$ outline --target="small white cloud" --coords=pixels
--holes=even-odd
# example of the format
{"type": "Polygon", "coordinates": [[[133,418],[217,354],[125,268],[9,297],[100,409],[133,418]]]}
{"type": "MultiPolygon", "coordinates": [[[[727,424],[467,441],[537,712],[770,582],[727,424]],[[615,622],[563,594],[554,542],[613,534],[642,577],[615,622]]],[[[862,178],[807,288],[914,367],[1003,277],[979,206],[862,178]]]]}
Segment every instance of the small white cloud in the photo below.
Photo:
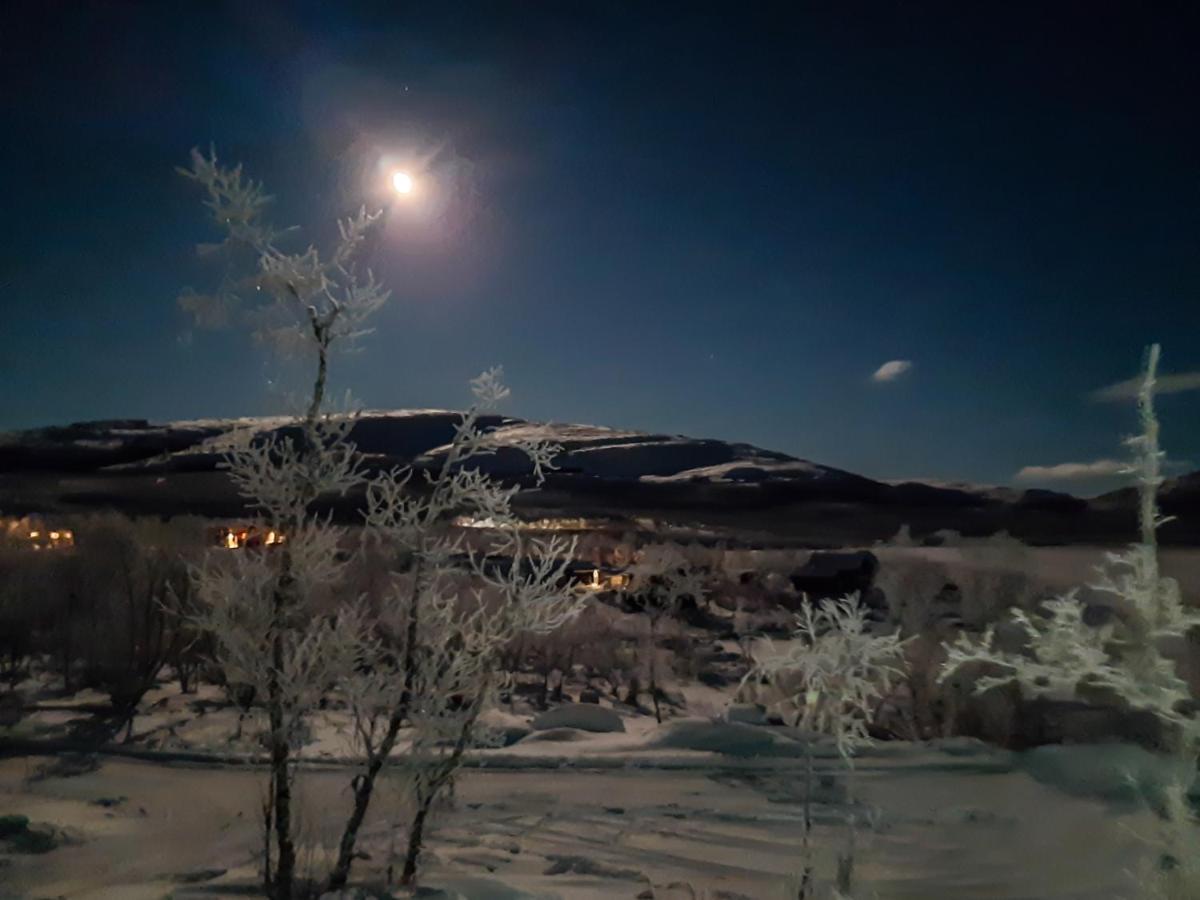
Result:
{"type": "Polygon", "coordinates": [[[913,363],[908,360],[892,360],[885,363],[878,368],[872,376],[873,381],[879,383],[894,381],[912,369],[913,363]]]}
{"type": "MultiPolygon", "coordinates": [[[[1200,389],[1200,371],[1192,371],[1158,376],[1155,383],[1155,393],[1160,395],[1171,394],[1200,389]]],[[[1139,376],[1093,391],[1090,395],[1091,399],[1102,402],[1127,400],[1136,398],[1143,379],[1139,376]]]]}
{"type": "Polygon", "coordinates": [[[1104,459],[1091,462],[1071,462],[1048,466],[1025,466],[1016,475],[1017,481],[1064,481],[1106,477],[1122,474],[1126,469],[1129,463],[1108,459],[1104,459]]]}

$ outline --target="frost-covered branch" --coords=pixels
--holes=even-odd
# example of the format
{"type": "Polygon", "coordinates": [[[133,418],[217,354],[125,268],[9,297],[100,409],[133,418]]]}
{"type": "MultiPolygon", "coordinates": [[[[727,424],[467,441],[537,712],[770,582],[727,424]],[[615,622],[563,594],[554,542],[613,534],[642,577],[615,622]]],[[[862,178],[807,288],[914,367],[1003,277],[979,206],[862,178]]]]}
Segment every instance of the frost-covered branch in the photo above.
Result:
{"type": "Polygon", "coordinates": [[[988,626],[978,639],[961,633],[947,648],[947,658],[943,666],[942,679],[968,666],[984,671],[999,670],[1000,674],[982,674],[975,681],[975,690],[981,693],[1016,681],[1027,694],[1051,696],[1060,699],[1074,699],[1078,685],[1098,682],[1106,668],[1109,655],[1106,647],[1111,629],[1088,626],[1083,620],[1083,607],[1076,597],[1077,591],[1070,591],[1067,595],[1049,600],[1044,605],[1044,616],[1032,616],[1020,609],[1011,610],[1012,621],[1024,632],[1028,651],[1022,655],[995,649],[994,626],[988,626]]]}
{"type": "MultiPolygon", "coordinates": [[[[358,831],[366,815],[378,774],[389,764],[403,727],[408,726],[409,753],[400,761],[409,779],[415,805],[402,877],[406,884],[414,879],[426,818],[433,802],[449,784],[467,749],[488,738],[479,728],[479,716],[505,682],[498,668],[500,651],[520,634],[544,634],[559,628],[582,611],[584,596],[569,584],[568,571],[575,547],[574,541],[523,539],[510,504],[518,488],[505,486],[478,468],[478,459],[495,451],[480,423],[482,414],[509,395],[497,368],[472,381],[475,402],[462,417],[438,467],[416,480],[411,470],[398,469],[381,474],[367,484],[366,532],[375,551],[405,563],[393,575],[380,620],[384,653],[348,696],[364,768],[356,780],[354,809],[344,831],[328,886],[334,890],[346,884],[358,831]],[[450,525],[452,516],[465,514],[490,520],[496,530],[486,550],[469,547],[450,525]]],[[[558,448],[537,441],[515,445],[528,455],[536,473],[551,465],[558,448]]]]}
{"type": "MultiPolygon", "coordinates": [[[[388,291],[356,260],[381,214],[362,210],[338,223],[339,238],[328,253],[311,246],[298,253],[280,249],[281,232],[263,221],[269,199],[260,184],[196,151],[184,175],[205,187],[207,208],[226,236],[221,249],[251,251],[256,264],[253,278],[225,276],[214,299],[188,293],[180,302],[199,319],[218,324],[243,305],[256,336],[273,344],[315,352],[315,369],[305,413],[289,426],[229,442],[224,463],[241,497],[284,539],[270,547],[212,554],[193,571],[199,598],[198,624],[211,633],[227,678],[255,698],[264,715],[271,773],[266,885],[275,900],[292,900],[295,869],[292,792],[303,726],[325,699],[337,699],[350,711],[349,734],[362,764],[351,785],[352,804],[326,886],[339,891],[347,882],[358,837],[379,773],[397,757],[414,784],[415,806],[403,879],[412,881],[429,807],[451,781],[467,749],[486,739],[479,717],[503,684],[497,656],[518,634],[551,632],[577,616],[585,599],[568,578],[575,542],[530,540],[520,535],[511,503],[519,489],[487,475],[479,459],[497,451],[482,417],[510,394],[497,367],[471,381],[475,401],[459,421],[438,465],[416,477],[410,468],[366,478],[361,454],[350,439],[356,416],[328,413],[326,395],[330,354],[368,332],[367,321],[388,299],[388,291]],[[367,502],[361,534],[336,525],[320,509],[321,501],[363,490],[367,502]],[[390,567],[382,589],[361,597],[338,596],[350,580],[350,566],[369,555],[390,567]],[[452,516],[463,513],[490,520],[495,528],[488,547],[469,546],[451,526],[452,516]]],[[[545,441],[523,440],[510,445],[527,456],[535,479],[542,480],[562,448],[545,441]]]]}
{"type": "MultiPolygon", "coordinates": [[[[1111,597],[1115,620],[1110,624],[1093,628],[1083,621],[1083,608],[1073,591],[1046,604],[1046,617],[1039,619],[1013,609],[1013,618],[1025,631],[1028,645],[1022,653],[1005,653],[994,648],[991,628],[977,641],[962,635],[949,649],[940,680],[980,663],[1002,672],[977,678],[974,689],[981,692],[1004,683],[1016,683],[1027,695],[1073,697],[1083,688],[1104,689],[1129,708],[1153,713],[1165,726],[1187,770],[1194,772],[1200,747],[1200,729],[1189,684],[1177,673],[1175,661],[1163,651],[1166,641],[1183,638],[1200,623],[1200,613],[1184,606],[1177,582],[1161,575],[1156,532],[1170,518],[1160,515],[1158,503],[1163,455],[1159,445],[1159,424],[1153,404],[1160,347],[1149,347],[1137,396],[1141,433],[1124,441],[1134,455],[1127,472],[1135,476],[1138,492],[1139,541],[1118,553],[1108,553],[1092,588],[1111,597]]],[[[1184,798],[1191,787],[1190,778],[1167,787],[1166,801],[1158,809],[1162,824],[1157,840],[1162,854],[1138,882],[1142,896],[1192,898],[1200,886],[1200,863],[1195,847],[1198,835],[1196,818],[1184,798]]]]}
{"type": "Polygon", "coordinates": [[[1158,513],[1157,492],[1162,483],[1158,420],[1154,412],[1153,396],[1160,350],[1155,344],[1148,351],[1138,397],[1141,434],[1124,441],[1133,450],[1133,459],[1126,471],[1137,476],[1140,541],[1117,553],[1108,553],[1092,589],[1112,596],[1116,620],[1110,625],[1092,627],[1083,621],[1083,608],[1074,590],[1045,604],[1045,616],[1031,616],[1019,609],[1011,610],[1012,620],[1024,630],[1028,644],[1023,653],[995,650],[991,628],[977,640],[963,634],[949,648],[940,679],[944,680],[965,667],[980,664],[1002,671],[976,679],[975,691],[985,691],[1005,683],[1017,683],[1028,696],[1075,697],[1080,687],[1107,688],[1132,708],[1150,711],[1172,725],[1183,727],[1193,742],[1200,736],[1193,718],[1182,709],[1191,696],[1187,683],[1176,674],[1174,662],[1161,652],[1163,640],[1182,637],[1200,622],[1200,612],[1184,607],[1176,581],[1162,576],[1158,563],[1157,530],[1167,520],[1158,513]]]}
{"type": "Polygon", "coordinates": [[[213,150],[207,155],[193,149],[190,167],[177,170],[206,189],[205,203],[214,221],[227,235],[217,248],[228,251],[247,250],[255,255],[257,271],[254,277],[224,278],[214,295],[185,291],[180,298],[180,307],[193,315],[199,327],[226,325],[232,310],[243,306],[256,336],[284,353],[313,347],[322,354],[336,346],[348,346],[370,331],[366,321],[388,301],[390,294],[369,269],[361,271],[355,260],[369,231],[380,223],[382,211],[369,212],[364,208],[338,222],[339,239],[326,256],[311,244],[301,252],[286,252],[278,246],[281,237],[294,229],[277,229],[264,220],[271,198],[260,183],[243,177],[241,166],[223,167],[213,150]]]}
{"type": "Polygon", "coordinates": [[[754,665],[742,683],[766,681],[776,693],[771,705],[792,719],[794,725],[810,733],[831,737],[849,766],[855,750],[869,741],[868,727],[879,701],[885,697],[895,680],[902,676],[901,664],[903,643],[897,633],[872,634],[865,612],[856,595],[814,603],[806,602],[796,618],[796,630],[788,647],[779,651],[769,639],[764,639],[765,650],[754,653],[754,665]]]}
{"type": "Polygon", "coordinates": [[[814,873],[810,836],[813,826],[810,797],[813,790],[813,738],[820,735],[832,738],[845,768],[848,806],[846,848],[839,854],[835,895],[849,895],[852,887],[857,840],[857,812],[854,806],[854,752],[871,741],[869,728],[879,704],[904,673],[902,667],[904,644],[898,633],[872,634],[864,608],[855,594],[838,599],[826,599],[815,605],[805,598],[790,644],[781,651],[767,638],[764,651],[755,655],[754,664],[741,683],[768,684],[768,706],[787,717],[803,732],[805,765],[804,831],[801,850],[802,868],[797,896],[803,900],[812,896],[814,873]]]}

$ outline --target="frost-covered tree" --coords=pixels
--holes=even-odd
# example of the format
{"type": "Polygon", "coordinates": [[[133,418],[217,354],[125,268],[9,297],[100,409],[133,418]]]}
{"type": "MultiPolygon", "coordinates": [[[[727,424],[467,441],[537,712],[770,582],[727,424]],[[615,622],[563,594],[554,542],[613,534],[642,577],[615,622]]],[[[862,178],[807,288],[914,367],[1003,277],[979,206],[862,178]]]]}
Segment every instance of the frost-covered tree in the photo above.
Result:
{"type": "MultiPolygon", "coordinates": [[[[974,689],[978,693],[1015,682],[1025,696],[1071,699],[1107,696],[1131,709],[1151,712],[1164,724],[1174,748],[1194,772],[1200,749],[1200,727],[1188,683],[1177,674],[1175,662],[1163,650],[1200,624],[1200,612],[1183,606],[1177,582],[1160,573],[1156,530],[1168,520],[1160,514],[1157,501],[1165,455],[1160,447],[1154,396],[1160,348],[1153,344],[1148,350],[1138,396],[1140,433],[1126,440],[1134,458],[1126,473],[1134,475],[1138,489],[1139,540],[1122,551],[1108,554],[1093,588],[1112,597],[1115,614],[1113,622],[1095,627],[1084,621],[1083,608],[1074,590],[1045,604],[1042,615],[1029,615],[1015,608],[1011,618],[1025,632],[1026,646],[1020,654],[995,648],[990,627],[977,640],[963,634],[949,648],[941,678],[945,680],[965,670],[977,673],[974,689]]],[[[1168,785],[1166,801],[1161,803],[1163,864],[1139,884],[1152,896],[1193,898],[1200,889],[1200,856],[1194,844],[1200,836],[1185,796],[1191,784],[1168,785]]]]}
{"type": "MultiPolygon", "coordinates": [[[[416,476],[410,469],[369,477],[350,436],[356,416],[328,412],[327,385],[330,354],[367,333],[366,320],[387,300],[388,292],[354,261],[378,215],[361,212],[339,223],[339,240],[327,256],[312,248],[288,254],[275,245],[282,233],[262,221],[268,196],[237,169],[195,151],[185,175],[205,187],[212,216],[225,231],[228,250],[250,250],[258,266],[253,277],[226,277],[211,297],[187,292],[180,303],[204,322],[221,322],[236,308],[247,311],[259,337],[310,358],[315,370],[305,409],[292,426],[230,443],[225,464],[242,497],[259,513],[261,530],[282,535],[282,542],[248,552],[212,554],[194,570],[200,625],[210,633],[227,681],[240,685],[264,711],[270,775],[265,813],[264,880],[272,898],[291,900],[296,890],[297,846],[293,791],[306,723],[325,697],[336,696],[348,705],[362,765],[351,784],[352,803],[326,887],[344,886],[378,778],[400,747],[401,730],[408,729],[405,760],[416,785],[403,880],[412,881],[429,811],[479,732],[479,716],[498,686],[495,656],[520,630],[549,631],[578,613],[582,599],[565,585],[571,545],[525,540],[516,528],[510,502],[518,488],[503,486],[480,469],[479,459],[493,452],[479,416],[509,394],[495,369],[473,382],[476,402],[463,417],[439,467],[416,476]],[[338,595],[360,555],[353,550],[383,552],[394,569],[379,596],[345,598],[338,595]],[[448,526],[451,516],[468,512],[496,523],[496,538],[486,555],[466,547],[448,526]],[[366,494],[367,509],[362,528],[353,534],[333,522],[322,504],[353,492],[366,494]]],[[[559,450],[544,441],[524,441],[515,446],[529,457],[533,476],[539,479],[559,450]]]]}
{"type": "Polygon", "coordinates": [[[202,607],[198,622],[214,636],[216,653],[227,680],[246,686],[261,703],[267,718],[265,741],[270,763],[263,876],[269,893],[280,900],[293,897],[296,862],[293,799],[296,754],[303,722],[348,663],[347,619],[313,614],[344,575],[347,562],[338,552],[344,534],[317,507],[317,501],[348,492],[364,484],[359,457],[349,437],[354,418],[325,411],[330,352],[364,334],[364,321],[388,299],[388,292],[355,265],[355,254],[379,214],[361,213],[338,223],[340,239],[327,256],[311,245],[302,253],[286,253],[276,245],[281,233],[263,220],[270,199],[259,184],[244,178],[240,167],[228,168],[194,150],[190,168],[179,171],[205,188],[207,209],[226,236],[221,246],[232,253],[249,251],[257,261],[253,275],[235,280],[227,275],[216,293],[206,298],[188,291],[179,302],[203,324],[218,322],[232,309],[249,303],[258,337],[315,358],[315,372],[304,414],[290,431],[280,430],[231,448],[225,464],[239,492],[261,517],[263,527],[284,536],[284,543],[256,552],[212,556],[196,569],[194,580],[202,607]]]}
{"type": "MultiPolygon", "coordinates": [[[[347,681],[356,750],[365,762],[355,782],[353,810],[342,836],[329,887],[344,886],[353,860],[355,843],[378,777],[391,758],[405,724],[410,726],[405,767],[413,803],[401,879],[406,885],[414,879],[428,815],[436,799],[449,784],[466,750],[483,736],[478,717],[506,682],[499,663],[502,651],[520,634],[549,634],[580,613],[585,597],[569,584],[568,569],[574,550],[573,541],[528,539],[519,530],[510,504],[518,488],[503,485],[480,469],[482,459],[496,451],[479,423],[481,415],[509,394],[495,369],[473,381],[476,402],[463,417],[436,470],[425,470],[414,487],[412,470],[393,470],[372,481],[368,487],[366,523],[368,538],[407,564],[392,574],[381,613],[373,624],[364,665],[347,681]],[[484,553],[468,546],[449,521],[458,514],[491,521],[492,537],[484,553]]],[[[543,441],[533,440],[511,444],[527,456],[534,478],[540,478],[559,448],[543,441]]]]}
{"type": "Polygon", "coordinates": [[[812,740],[820,736],[832,739],[846,772],[847,798],[851,808],[847,821],[847,845],[838,862],[837,891],[851,891],[858,819],[854,807],[854,753],[871,741],[868,728],[878,708],[893,683],[902,676],[903,643],[897,633],[873,634],[866,610],[855,595],[837,599],[827,599],[816,605],[806,601],[796,619],[796,629],[787,647],[779,649],[767,638],[762,649],[754,653],[754,664],[742,684],[768,685],[767,692],[759,692],[769,708],[779,713],[804,733],[805,775],[804,824],[799,899],[812,897],[815,886],[811,846],[813,771],[812,740]]]}
{"type": "MultiPolygon", "coordinates": [[[[658,661],[658,643],[663,622],[679,613],[682,604],[687,598],[699,604],[707,593],[706,575],[689,557],[679,545],[674,543],[653,544],[640,551],[636,562],[629,567],[630,581],[628,588],[628,596],[637,609],[644,615],[646,627],[646,672],[656,720],[662,723],[661,704],[662,692],[658,661]]],[[[636,696],[632,696],[629,701],[636,702],[636,696]]]]}

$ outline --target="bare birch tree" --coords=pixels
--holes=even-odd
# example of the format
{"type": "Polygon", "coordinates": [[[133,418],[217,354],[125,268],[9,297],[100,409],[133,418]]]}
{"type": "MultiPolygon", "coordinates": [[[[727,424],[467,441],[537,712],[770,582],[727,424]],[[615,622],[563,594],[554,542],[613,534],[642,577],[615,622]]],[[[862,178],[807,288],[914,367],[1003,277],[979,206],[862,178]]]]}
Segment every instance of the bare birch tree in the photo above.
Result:
{"type": "MultiPolygon", "coordinates": [[[[304,412],[292,426],[231,444],[225,464],[241,495],[261,517],[260,529],[281,535],[283,541],[247,552],[213,554],[193,572],[201,608],[198,621],[211,635],[227,680],[245,686],[264,708],[270,773],[265,818],[264,881],[272,898],[290,900],[296,895],[297,847],[293,787],[305,723],[324,698],[337,695],[351,709],[354,743],[363,761],[351,784],[352,804],[325,887],[345,886],[378,777],[399,750],[402,729],[409,731],[402,748],[414,787],[402,881],[413,882],[429,812],[480,733],[480,715],[502,682],[496,664],[498,653],[517,633],[550,631],[580,612],[582,597],[566,585],[573,545],[562,541],[526,541],[520,534],[510,503],[519,487],[503,485],[481,470],[478,459],[494,452],[479,416],[509,395],[495,369],[472,382],[476,401],[457,426],[453,439],[436,468],[398,470],[369,478],[350,436],[356,417],[326,411],[330,354],[367,333],[366,320],[388,300],[388,292],[354,261],[379,214],[364,211],[339,223],[340,239],[327,258],[311,246],[302,253],[284,253],[275,244],[282,234],[261,219],[269,197],[241,173],[195,151],[185,175],[205,187],[212,216],[227,233],[225,245],[251,249],[258,262],[254,277],[225,277],[214,295],[184,294],[180,303],[200,320],[219,323],[243,307],[260,338],[284,349],[305,351],[316,369],[304,412]],[[395,566],[381,595],[348,599],[336,596],[356,561],[355,546],[382,551],[395,566]],[[322,501],[360,491],[368,498],[363,528],[352,535],[322,510],[322,501]],[[496,535],[486,554],[470,550],[448,525],[452,515],[469,513],[493,522],[496,535]]],[[[539,480],[560,449],[544,441],[526,440],[513,445],[529,457],[532,477],[539,480]]]]}
{"type": "Polygon", "coordinates": [[[201,622],[215,637],[217,655],[229,679],[249,686],[266,709],[270,777],[266,830],[274,836],[274,862],[268,837],[264,876],[268,892],[279,900],[292,900],[296,865],[292,800],[294,749],[300,725],[337,674],[338,659],[326,647],[334,642],[338,625],[312,613],[321,590],[337,583],[346,563],[337,554],[342,531],[314,507],[319,499],[345,494],[362,483],[358,457],[348,435],[354,419],[325,412],[330,352],[365,333],[365,320],[388,300],[388,294],[369,272],[358,271],[355,254],[378,215],[365,212],[339,222],[340,239],[327,259],[311,244],[303,253],[286,253],[275,244],[281,234],[262,219],[270,199],[259,184],[244,178],[240,167],[228,168],[194,150],[190,167],[179,172],[204,187],[211,216],[227,235],[221,246],[231,251],[248,250],[257,257],[253,276],[237,279],[227,276],[213,296],[184,293],[179,302],[202,322],[217,322],[247,300],[258,338],[315,356],[315,372],[305,411],[292,435],[278,430],[229,451],[225,464],[240,493],[262,518],[264,527],[286,536],[283,544],[257,552],[210,557],[194,574],[202,605],[201,622]]]}
{"type": "MultiPolygon", "coordinates": [[[[372,639],[371,661],[349,685],[356,749],[365,763],[355,781],[353,809],[342,836],[329,887],[334,890],[346,884],[358,834],[380,774],[391,758],[406,724],[410,726],[405,772],[410,780],[413,805],[401,882],[412,883],[430,809],[461,763],[463,754],[480,737],[479,716],[506,682],[499,665],[501,651],[520,634],[544,634],[557,629],[581,612],[585,597],[567,583],[574,543],[559,539],[531,540],[521,535],[511,505],[518,487],[503,485],[479,469],[480,459],[495,452],[479,422],[482,414],[508,395],[497,370],[490,370],[472,382],[476,401],[464,416],[436,468],[417,476],[413,470],[391,470],[370,483],[367,495],[367,531],[371,540],[381,543],[407,565],[394,573],[372,639]],[[458,514],[491,521],[493,537],[485,554],[466,547],[462,533],[449,523],[458,514]]],[[[537,440],[511,444],[527,455],[534,478],[540,478],[559,448],[537,440]]]]}

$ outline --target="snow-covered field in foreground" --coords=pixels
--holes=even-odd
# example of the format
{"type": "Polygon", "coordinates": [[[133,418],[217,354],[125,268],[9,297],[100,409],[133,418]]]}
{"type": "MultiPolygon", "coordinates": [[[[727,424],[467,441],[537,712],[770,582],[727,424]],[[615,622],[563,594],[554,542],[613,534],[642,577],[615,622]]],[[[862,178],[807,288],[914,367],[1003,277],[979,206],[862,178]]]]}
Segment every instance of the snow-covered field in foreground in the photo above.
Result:
{"type": "MultiPolygon", "coordinates": [[[[691,757],[688,769],[622,768],[608,770],[475,768],[463,772],[454,806],[439,813],[422,883],[458,892],[438,895],[483,898],[777,898],[787,897],[786,877],[798,868],[803,780],[795,760],[737,760],[691,757]]],[[[861,840],[858,872],[867,897],[902,900],[1094,900],[1131,894],[1128,874],[1144,851],[1134,832],[1148,833],[1153,824],[1146,813],[1118,813],[1101,801],[1064,791],[1030,775],[1030,765],[1005,766],[1006,755],[983,750],[966,755],[892,744],[883,755],[862,761],[858,787],[865,802],[879,809],[876,831],[861,840]]],[[[263,773],[240,767],[184,766],[106,757],[97,771],[28,782],[45,758],[25,757],[0,761],[0,814],[18,813],[65,830],[69,842],[45,855],[0,856],[0,897],[179,899],[248,896],[260,847],[257,822],[263,773]]],[[[308,846],[329,845],[346,798],[347,772],[329,768],[309,775],[304,800],[308,846]]],[[[820,869],[832,871],[832,852],[842,839],[838,791],[825,784],[814,793],[816,810],[820,869]]],[[[356,879],[377,884],[388,857],[388,822],[378,814],[368,822],[367,859],[357,864],[356,879]]]]}

